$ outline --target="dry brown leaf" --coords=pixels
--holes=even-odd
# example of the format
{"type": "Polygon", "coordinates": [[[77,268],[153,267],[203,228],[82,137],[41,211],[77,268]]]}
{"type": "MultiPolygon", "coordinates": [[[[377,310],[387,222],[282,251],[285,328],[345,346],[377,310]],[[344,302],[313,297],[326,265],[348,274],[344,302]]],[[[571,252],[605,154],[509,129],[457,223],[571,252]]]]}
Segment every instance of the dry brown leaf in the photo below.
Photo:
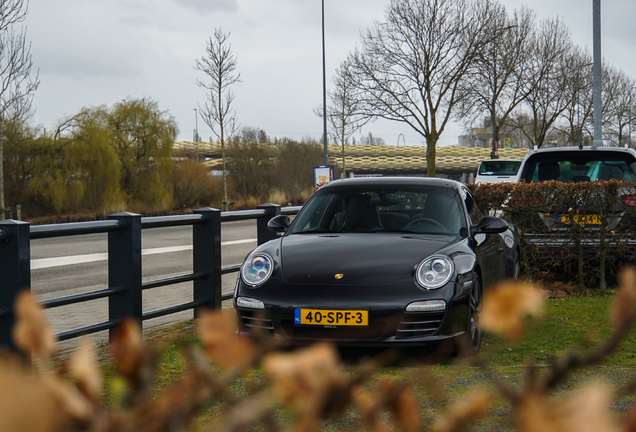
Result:
{"type": "Polygon", "coordinates": [[[617,328],[621,326],[627,321],[633,318],[636,313],[636,270],[630,268],[622,271],[619,276],[619,284],[620,290],[613,298],[611,307],[610,316],[611,322],[614,327],[617,328]]]}
{"type": "Polygon", "coordinates": [[[135,321],[131,319],[126,319],[117,328],[111,342],[110,347],[114,357],[118,363],[119,370],[122,375],[132,381],[136,381],[139,369],[142,363],[145,346],[139,324],[135,321]]]}
{"type": "Polygon", "coordinates": [[[271,353],[264,357],[262,365],[264,371],[270,379],[281,401],[285,403],[301,402],[306,398],[319,397],[326,394],[327,389],[342,384],[344,378],[342,367],[336,350],[331,344],[322,342],[290,353],[271,353]]]}
{"type": "Polygon", "coordinates": [[[39,377],[28,375],[16,361],[0,358],[0,416],[2,430],[6,432],[21,432],[30,430],[44,432],[58,430],[65,420],[58,411],[58,407],[47,388],[43,386],[39,377]]]}
{"type": "Polygon", "coordinates": [[[540,315],[543,307],[543,296],[542,291],[530,283],[522,282],[503,282],[486,291],[484,295],[483,306],[480,314],[479,321],[483,330],[512,339],[518,339],[523,332],[523,319],[527,314],[540,315]]]}
{"type": "Polygon", "coordinates": [[[49,432],[60,430],[72,420],[86,422],[93,414],[92,407],[84,397],[73,387],[56,375],[36,375],[30,374],[15,360],[0,357],[0,429],[4,432],[21,432],[28,431],[49,432]]]}
{"type": "Polygon", "coordinates": [[[45,387],[49,389],[52,398],[56,400],[61,411],[64,415],[70,419],[81,422],[88,422],[91,418],[93,414],[93,405],[79,390],[71,385],[60,377],[56,375],[49,374],[42,376],[42,381],[45,387]]]}
{"type": "Polygon", "coordinates": [[[37,303],[33,295],[30,291],[26,290],[19,293],[16,298],[15,307],[16,322],[13,329],[13,339],[16,346],[24,352],[28,353],[48,359],[57,351],[56,340],[46,322],[45,315],[41,306],[37,303]]]}
{"type": "Polygon", "coordinates": [[[371,391],[365,389],[359,386],[354,387],[351,392],[351,396],[354,403],[359,407],[361,412],[360,416],[366,426],[376,432],[380,431],[391,430],[388,426],[381,418],[380,414],[387,409],[393,414],[396,423],[400,430],[408,432],[414,432],[421,429],[421,418],[419,412],[419,404],[411,388],[403,384],[397,383],[392,381],[384,380],[376,388],[371,391]]]}
{"type": "Polygon", "coordinates": [[[236,334],[237,323],[237,319],[234,311],[221,311],[209,312],[203,311],[198,321],[198,332],[205,350],[212,360],[219,364],[223,369],[227,369],[239,365],[249,364],[252,360],[256,351],[256,347],[249,338],[236,334]]]}
{"type": "Polygon", "coordinates": [[[617,430],[613,423],[608,407],[611,401],[610,391],[600,384],[591,384],[569,399],[557,401],[551,400],[541,394],[535,393],[525,395],[516,412],[519,432],[613,432],[617,430]]]}
{"type": "Polygon", "coordinates": [[[369,391],[360,386],[355,386],[351,391],[352,400],[360,409],[360,417],[367,427],[374,432],[383,432],[389,430],[388,426],[382,420],[380,415],[383,402],[383,395],[376,391],[369,391]]]}
{"type": "Polygon", "coordinates": [[[84,338],[78,348],[71,357],[68,364],[68,368],[71,373],[77,380],[78,387],[82,393],[92,401],[95,402],[100,398],[102,387],[102,379],[97,364],[93,344],[84,338]]]}
{"type": "Polygon", "coordinates": [[[414,432],[420,430],[421,424],[420,407],[415,394],[410,386],[398,385],[392,382],[383,382],[380,387],[380,391],[388,391],[394,388],[397,393],[389,402],[389,407],[398,425],[403,431],[410,432],[414,432]]]}
{"type": "Polygon", "coordinates": [[[471,421],[478,419],[484,416],[491,407],[494,396],[491,391],[483,390],[476,390],[469,394],[467,398],[452,405],[442,416],[437,419],[434,430],[437,432],[451,432],[463,430],[464,426],[471,421]]]}

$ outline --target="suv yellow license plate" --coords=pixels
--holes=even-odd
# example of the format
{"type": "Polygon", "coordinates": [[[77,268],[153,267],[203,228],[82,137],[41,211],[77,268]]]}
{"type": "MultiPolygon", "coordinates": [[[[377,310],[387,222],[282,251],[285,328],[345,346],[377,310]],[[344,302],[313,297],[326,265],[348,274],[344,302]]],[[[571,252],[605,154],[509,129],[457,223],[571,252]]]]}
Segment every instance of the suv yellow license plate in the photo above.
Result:
{"type": "Polygon", "coordinates": [[[598,215],[589,215],[575,214],[571,217],[567,214],[562,214],[559,220],[563,223],[574,223],[584,225],[601,225],[601,217],[598,215]]]}
{"type": "Polygon", "coordinates": [[[345,326],[368,326],[368,311],[364,310],[333,310],[311,309],[295,309],[295,319],[293,323],[303,325],[322,325],[345,326]]]}

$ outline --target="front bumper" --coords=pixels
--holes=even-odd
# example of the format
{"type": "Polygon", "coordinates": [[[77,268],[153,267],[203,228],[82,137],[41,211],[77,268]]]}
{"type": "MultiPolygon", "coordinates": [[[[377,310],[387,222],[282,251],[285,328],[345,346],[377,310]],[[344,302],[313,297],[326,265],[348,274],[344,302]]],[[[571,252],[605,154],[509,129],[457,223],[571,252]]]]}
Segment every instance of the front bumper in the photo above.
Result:
{"type": "MultiPolygon", "coordinates": [[[[237,312],[239,323],[239,333],[250,335],[257,334],[266,335],[296,345],[302,345],[320,341],[329,341],[342,346],[420,346],[435,345],[446,340],[462,336],[466,333],[465,328],[461,329],[451,325],[453,315],[458,315],[457,310],[441,312],[415,313],[404,313],[387,316],[369,313],[369,326],[359,327],[294,325],[294,310],[287,312],[259,311],[237,308],[237,312]]],[[[458,316],[458,322],[466,321],[458,316]]]]}
{"type": "Polygon", "coordinates": [[[359,286],[350,289],[339,287],[337,293],[326,287],[285,287],[280,290],[297,292],[303,289],[310,292],[300,300],[284,299],[275,295],[264,298],[262,289],[237,289],[237,296],[256,298],[261,294],[260,300],[265,304],[265,310],[260,310],[238,307],[235,300],[234,306],[237,311],[239,330],[240,334],[259,334],[279,339],[291,344],[307,344],[317,341],[330,341],[342,346],[420,346],[435,345],[445,340],[463,336],[468,328],[468,301],[470,289],[451,281],[446,287],[429,291],[412,289],[409,295],[405,295],[407,282],[400,290],[399,286],[365,288],[365,299],[360,301],[359,286]],[[298,308],[341,310],[368,310],[368,326],[299,325],[295,323],[295,310],[298,308]],[[405,312],[406,306],[413,301],[432,300],[443,299],[446,303],[446,310],[426,312],[405,312]]]}

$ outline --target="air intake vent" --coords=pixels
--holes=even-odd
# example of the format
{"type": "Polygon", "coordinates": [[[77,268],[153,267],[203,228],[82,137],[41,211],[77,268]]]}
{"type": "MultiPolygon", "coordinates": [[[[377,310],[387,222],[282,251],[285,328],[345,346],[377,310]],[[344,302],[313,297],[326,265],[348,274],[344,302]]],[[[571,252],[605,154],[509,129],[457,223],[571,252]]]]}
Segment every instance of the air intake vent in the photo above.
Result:
{"type": "Polygon", "coordinates": [[[239,318],[243,328],[248,332],[272,335],[274,334],[274,328],[271,321],[265,312],[260,311],[242,310],[238,310],[239,318]]]}
{"type": "Polygon", "coordinates": [[[396,334],[396,338],[413,338],[430,336],[436,332],[440,326],[444,317],[444,312],[431,312],[433,313],[410,314],[405,314],[403,317],[396,334]]]}

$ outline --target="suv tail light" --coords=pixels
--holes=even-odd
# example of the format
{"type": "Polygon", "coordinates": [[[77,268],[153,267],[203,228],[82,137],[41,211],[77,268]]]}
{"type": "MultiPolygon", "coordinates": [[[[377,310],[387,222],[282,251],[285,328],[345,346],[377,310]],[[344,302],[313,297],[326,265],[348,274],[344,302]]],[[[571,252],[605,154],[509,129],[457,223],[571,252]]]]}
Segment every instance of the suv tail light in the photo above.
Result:
{"type": "Polygon", "coordinates": [[[636,205],[635,201],[633,196],[629,195],[627,195],[622,197],[621,198],[621,199],[624,203],[626,205],[629,207],[635,207],[636,205]]]}

